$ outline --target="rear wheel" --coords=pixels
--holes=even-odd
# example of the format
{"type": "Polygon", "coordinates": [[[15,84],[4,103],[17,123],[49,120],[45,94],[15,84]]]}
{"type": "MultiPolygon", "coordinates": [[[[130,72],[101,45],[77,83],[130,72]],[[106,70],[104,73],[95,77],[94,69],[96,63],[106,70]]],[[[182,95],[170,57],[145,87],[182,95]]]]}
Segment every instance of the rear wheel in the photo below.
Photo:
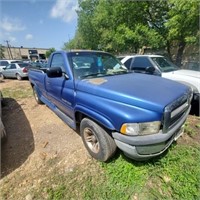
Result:
{"type": "Polygon", "coordinates": [[[36,89],[34,85],[33,87],[33,94],[37,103],[39,104],[43,104],[43,103],[40,99],[39,97],[36,89]]]}
{"type": "Polygon", "coordinates": [[[5,76],[1,73],[0,72],[0,77],[1,79],[5,79],[5,76]]]}
{"type": "Polygon", "coordinates": [[[22,77],[18,74],[16,74],[17,81],[18,80],[22,80],[22,77]]]}
{"type": "Polygon", "coordinates": [[[81,121],[80,130],[82,139],[85,146],[91,156],[96,159],[100,161],[105,161],[109,160],[115,152],[116,150],[116,145],[112,137],[107,133],[105,129],[104,129],[96,123],[91,120],[87,118],[85,118],[81,121]]]}

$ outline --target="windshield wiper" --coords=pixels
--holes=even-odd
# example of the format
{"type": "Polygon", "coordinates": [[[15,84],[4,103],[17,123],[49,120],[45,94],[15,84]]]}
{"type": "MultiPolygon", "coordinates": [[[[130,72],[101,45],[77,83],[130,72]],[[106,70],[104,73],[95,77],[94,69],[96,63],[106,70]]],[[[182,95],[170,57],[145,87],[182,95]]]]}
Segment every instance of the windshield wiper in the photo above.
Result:
{"type": "Polygon", "coordinates": [[[94,73],[86,75],[80,76],[80,78],[95,77],[95,76],[98,77],[99,75],[104,76],[111,76],[120,74],[131,73],[125,70],[111,70],[113,71],[102,72],[94,73]]]}
{"type": "Polygon", "coordinates": [[[129,71],[123,70],[115,70],[108,72],[109,75],[113,75],[122,74],[131,73],[129,71]]]}
{"type": "Polygon", "coordinates": [[[80,76],[80,78],[84,78],[88,77],[92,76],[90,77],[101,75],[105,76],[106,74],[107,73],[97,72],[99,73],[94,73],[86,75],[80,76]]]}

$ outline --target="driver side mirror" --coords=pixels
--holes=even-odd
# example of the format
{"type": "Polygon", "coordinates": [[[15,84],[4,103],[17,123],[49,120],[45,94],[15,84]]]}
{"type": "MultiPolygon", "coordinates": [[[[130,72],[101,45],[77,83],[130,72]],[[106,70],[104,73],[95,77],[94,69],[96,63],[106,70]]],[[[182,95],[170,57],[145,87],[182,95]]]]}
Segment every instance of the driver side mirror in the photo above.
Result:
{"type": "Polygon", "coordinates": [[[52,67],[54,68],[50,68],[46,70],[47,75],[49,78],[53,78],[62,77],[62,69],[59,67],[52,67]]]}
{"type": "Polygon", "coordinates": [[[151,74],[153,74],[155,72],[155,68],[152,66],[148,67],[144,70],[148,73],[151,74]]]}

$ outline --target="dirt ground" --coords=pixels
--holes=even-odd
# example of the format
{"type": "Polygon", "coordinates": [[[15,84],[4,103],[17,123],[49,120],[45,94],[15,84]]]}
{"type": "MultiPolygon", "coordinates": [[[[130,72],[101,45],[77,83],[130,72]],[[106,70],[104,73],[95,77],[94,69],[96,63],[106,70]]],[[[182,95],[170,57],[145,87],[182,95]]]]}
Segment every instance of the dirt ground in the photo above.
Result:
{"type": "MultiPolygon", "coordinates": [[[[27,188],[41,183],[41,177],[49,170],[48,163],[55,158],[57,159],[56,166],[60,166],[62,170],[67,171],[73,170],[78,165],[84,164],[86,162],[90,159],[79,135],[69,127],[45,105],[38,105],[32,95],[28,97],[17,100],[12,98],[5,98],[3,109],[3,119],[7,132],[7,141],[1,145],[1,173],[0,188],[4,184],[10,182],[9,187],[13,187],[13,195],[24,190],[28,190],[27,188]],[[16,187],[16,183],[20,184],[16,187]]],[[[6,80],[0,83],[0,91],[4,88],[13,88],[20,89],[31,87],[28,80],[19,81],[15,80],[6,80]]],[[[190,121],[194,124],[200,124],[200,118],[195,118],[191,117],[190,121]]],[[[185,142],[190,142],[190,138],[187,135],[179,141],[185,142]]],[[[8,199],[15,199],[11,194],[8,199]]],[[[199,142],[199,133],[197,142],[199,142]]],[[[32,199],[28,197],[24,199],[32,199]]]]}
{"type": "MultiPolygon", "coordinates": [[[[5,98],[3,109],[3,121],[7,131],[7,141],[1,145],[1,178],[15,176],[16,172],[24,173],[37,170],[52,158],[59,158],[60,164],[66,168],[66,170],[83,163],[88,159],[88,155],[84,147],[80,136],[70,128],[45,105],[38,105],[33,97],[17,100],[10,98],[5,98]]],[[[6,80],[0,83],[0,89],[7,88],[20,88],[20,86],[30,87],[29,81],[6,80]]]]}

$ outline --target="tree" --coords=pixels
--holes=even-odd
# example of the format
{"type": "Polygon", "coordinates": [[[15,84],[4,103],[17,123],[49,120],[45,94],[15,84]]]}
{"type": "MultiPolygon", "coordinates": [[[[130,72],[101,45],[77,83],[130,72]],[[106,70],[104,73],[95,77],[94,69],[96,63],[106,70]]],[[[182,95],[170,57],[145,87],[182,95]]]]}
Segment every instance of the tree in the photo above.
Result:
{"type": "Polygon", "coordinates": [[[168,38],[166,38],[170,41],[174,41],[175,42],[178,49],[176,57],[176,63],[179,67],[181,64],[182,58],[184,50],[187,44],[191,44],[192,43],[194,44],[199,42],[199,32],[200,34],[199,27],[199,5],[200,1],[198,0],[186,0],[188,1],[182,0],[169,0],[169,5],[170,9],[168,13],[169,18],[165,25],[168,29],[168,38]]]}
{"type": "MultiPolygon", "coordinates": [[[[120,0],[111,0],[107,1],[103,0],[86,0],[82,1],[79,1],[79,5],[80,9],[78,13],[78,25],[79,41],[81,41],[83,47],[94,49],[100,49],[117,53],[118,52],[137,52],[143,45],[147,46],[151,46],[157,49],[162,44],[164,44],[163,37],[161,37],[157,31],[149,26],[147,22],[147,18],[145,12],[149,6],[149,2],[140,2],[134,1],[128,2],[120,0]]],[[[71,42],[70,44],[75,45],[75,42],[71,42]]]]}
{"type": "Polygon", "coordinates": [[[1,59],[5,58],[4,53],[4,49],[1,43],[0,45],[0,59],[1,59]]]}
{"type": "Polygon", "coordinates": [[[55,48],[49,48],[51,49],[47,50],[45,54],[46,58],[50,58],[49,57],[51,54],[52,53],[56,51],[55,48]]]}
{"type": "MultiPolygon", "coordinates": [[[[79,43],[78,46],[80,46],[83,50],[84,48],[89,49],[97,49],[98,43],[97,45],[98,36],[96,28],[98,27],[94,26],[93,21],[94,14],[98,4],[99,0],[79,0],[79,10],[77,11],[78,17],[78,27],[77,31],[76,38],[79,43]]],[[[77,45],[77,43],[75,42],[73,43],[77,45]]]]}
{"type": "Polygon", "coordinates": [[[176,63],[180,65],[185,47],[188,44],[198,42],[199,34],[199,4],[200,0],[171,0],[165,1],[161,0],[145,1],[135,1],[113,0],[79,0],[78,21],[78,26],[75,37],[74,39],[65,44],[65,48],[71,48],[75,47],[91,49],[99,49],[117,53],[129,52],[130,53],[138,53],[138,50],[144,46],[148,46],[157,49],[166,49],[168,53],[168,57],[172,58],[171,51],[175,43],[178,48],[176,56],[176,63]]]}

